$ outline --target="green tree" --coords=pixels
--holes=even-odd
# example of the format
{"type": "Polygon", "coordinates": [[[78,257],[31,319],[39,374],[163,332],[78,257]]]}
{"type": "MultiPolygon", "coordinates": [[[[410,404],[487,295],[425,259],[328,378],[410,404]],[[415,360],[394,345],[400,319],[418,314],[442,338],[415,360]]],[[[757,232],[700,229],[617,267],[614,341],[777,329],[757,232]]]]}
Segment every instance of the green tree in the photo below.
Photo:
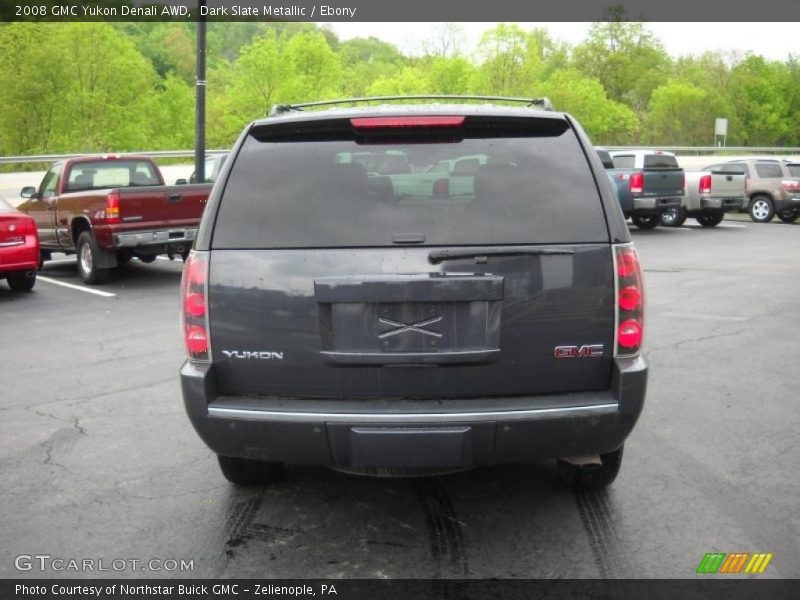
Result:
{"type": "Polygon", "coordinates": [[[422,71],[416,67],[404,67],[399,74],[392,77],[383,77],[374,82],[367,90],[368,95],[373,96],[400,95],[413,95],[429,93],[433,93],[428,79],[422,71]]]}
{"type": "Polygon", "coordinates": [[[158,79],[151,64],[136,49],[128,38],[106,23],[79,23],[45,24],[20,23],[0,28],[0,45],[4,59],[0,65],[0,86],[4,91],[4,100],[13,108],[0,115],[0,147],[27,153],[34,152],[121,150],[143,148],[150,139],[153,130],[160,123],[151,123],[147,116],[158,79]]]}
{"type": "Polygon", "coordinates": [[[286,65],[286,79],[283,84],[287,101],[292,102],[320,99],[339,95],[341,87],[341,65],[338,57],[333,51],[324,35],[318,32],[306,32],[294,35],[286,42],[283,52],[282,60],[286,65]]]}
{"type": "Polygon", "coordinates": [[[638,134],[639,124],[636,116],[630,108],[608,98],[605,91],[599,81],[584,76],[575,69],[556,72],[540,85],[541,93],[549,97],[557,110],[568,112],[577,118],[595,143],[610,144],[628,144],[633,142],[638,134]]]}
{"type": "Polygon", "coordinates": [[[521,88],[525,88],[529,82],[524,81],[523,75],[526,65],[526,58],[530,59],[534,55],[529,52],[529,37],[521,27],[515,24],[500,23],[494,28],[484,32],[478,45],[478,53],[480,64],[476,80],[476,87],[486,94],[509,95],[521,92],[521,88]]]}
{"type": "Polygon", "coordinates": [[[432,93],[441,94],[468,94],[472,92],[472,86],[478,71],[470,61],[462,57],[435,57],[424,67],[428,72],[429,87],[432,93]]]}
{"type": "Polygon", "coordinates": [[[792,125],[790,110],[793,101],[797,104],[796,96],[800,90],[791,84],[792,78],[789,70],[785,64],[766,60],[757,56],[749,56],[733,68],[730,86],[731,98],[742,130],[735,133],[735,138],[746,145],[785,145],[797,139],[797,131],[791,129],[792,125]]]}
{"type": "Polygon", "coordinates": [[[653,136],[652,142],[656,145],[712,145],[714,140],[714,119],[719,116],[724,116],[721,104],[711,92],[688,83],[673,81],[658,88],[652,93],[650,104],[650,116],[652,120],[653,136]]]}
{"type": "Polygon", "coordinates": [[[637,114],[642,115],[645,111],[653,91],[667,79],[671,72],[671,61],[659,40],[640,23],[618,21],[594,23],[590,26],[588,39],[573,50],[572,65],[588,76],[599,80],[611,99],[629,105],[637,114]]]}

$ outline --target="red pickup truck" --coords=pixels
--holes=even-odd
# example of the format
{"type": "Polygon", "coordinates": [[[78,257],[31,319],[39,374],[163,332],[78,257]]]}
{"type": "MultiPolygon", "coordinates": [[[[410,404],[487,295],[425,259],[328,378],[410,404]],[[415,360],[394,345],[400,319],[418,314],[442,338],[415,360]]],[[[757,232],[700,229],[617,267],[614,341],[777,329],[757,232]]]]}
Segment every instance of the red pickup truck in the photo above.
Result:
{"type": "Polygon", "coordinates": [[[36,219],[40,239],[42,260],[49,259],[53,251],[77,255],[78,272],[85,283],[94,284],[107,280],[113,268],[135,256],[144,262],[152,262],[158,254],[188,256],[211,188],[210,184],[165,186],[162,174],[150,157],[114,154],[71,158],[57,163],[48,171],[38,189],[31,186],[23,189],[21,195],[25,200],[17,209],[36,219]]]}

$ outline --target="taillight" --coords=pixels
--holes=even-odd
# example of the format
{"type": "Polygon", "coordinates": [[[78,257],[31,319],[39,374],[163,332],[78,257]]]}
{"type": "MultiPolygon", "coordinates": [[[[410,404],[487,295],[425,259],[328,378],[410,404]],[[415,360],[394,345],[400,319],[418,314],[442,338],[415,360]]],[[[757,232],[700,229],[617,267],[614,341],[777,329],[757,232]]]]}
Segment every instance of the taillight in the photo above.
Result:
{"type": "Polygon", "coordinates": [[[6,246],[25,244],[25,237],[36,232],[35,222],[30,217],[19,217],[14,215],[7,218],[0,217],[0,244],[6,246]]]}
{"type": "Polygon", "coordinates": [[[699,185],[698,190],[700,194],[709,194],[711,191],[711,182],[712,178],[711,175],[702,175],[699,181],[699,185]]]}
{"type": "Polygon", "coordinates": [[[784,180],[780,183],[784,189],[791,192],[795,192],[800,191],[800,180],[784,180]]]}
{"type": "Polygon", "coordinates": [[[433,185],[433,197],[445,197],[449,196],[449,179],[443,178],[435,181],[433,185]]]}
{"type": "Polygon", "coordinates": [[[629,191],[632,193],[643,193],[644,175],[642,172],[635,172],[630,175],[629,180],[629,191]]]}
{"type": "Polygon", "coordinates": [[[642,273],[637,253],[632,244],[615,246],[616,307],[617,323],[615,356],[634,356],[639,353],[642,344],[644,323],[644,285],[642,273]]]}
{"type": "Polygon", "coordinates": [[[359,129],[376,128],[397,128],[420,127],[460,127],[465,121],[465,116],[411,116],[409,117],[373,117],[353,118],[349,119],[352,126],[359,129]]]}
{"type": "Polygon", "coordinates": [[[120,200],[118,192],[115,191],[108,194],[106,198],[106,224],[118,224],[121,222],[120,213],[120,200]]]}
{"type": "Polygon", "coordinates": [[[183,272],[181,290],[182,320],[184,338],[187,354],[190,360],[206,362],[210,360],[210,346],[209,325],[207,304],[208,274],[208,253],[193,250],[187,259],[183,272]]]}

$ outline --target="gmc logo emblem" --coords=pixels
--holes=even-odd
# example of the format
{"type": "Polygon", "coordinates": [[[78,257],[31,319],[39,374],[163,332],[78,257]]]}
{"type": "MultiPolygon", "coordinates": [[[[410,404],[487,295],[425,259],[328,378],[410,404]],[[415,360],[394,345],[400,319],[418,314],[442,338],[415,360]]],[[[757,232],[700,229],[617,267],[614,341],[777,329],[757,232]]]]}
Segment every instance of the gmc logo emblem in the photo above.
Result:
{"type": "Polygon", "coordinates": [[[554,350],[554,355],[556,359],[593,357],[602,357],[604,348],[602,344],[595,344],[591,345],[585,345],[577,346],[571,345],[557,346],[554,350]]]}

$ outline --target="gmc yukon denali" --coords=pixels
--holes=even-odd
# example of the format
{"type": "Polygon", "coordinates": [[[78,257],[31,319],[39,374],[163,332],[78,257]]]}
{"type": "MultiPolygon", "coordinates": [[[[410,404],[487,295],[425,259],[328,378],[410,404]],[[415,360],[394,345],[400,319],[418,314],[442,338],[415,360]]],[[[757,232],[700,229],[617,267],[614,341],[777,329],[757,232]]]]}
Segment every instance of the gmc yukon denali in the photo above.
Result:
{"type": "Polygon", "coordinates": [[[561,479],[576,489],[600,488],[614,480],[620,467],[624,443],[643,408],[648,368],[642,353],[644,292],[639,260],[601,162],[578,123],[567,114],[536,108],[467,103],[409,104],[309,110],[309,104],[277,108],[272,116],[250,124],[240,136],[213,190],[194,247],[184,267],[181,307],[187,359],[180,372],[186,412],[200,437],[217,454],[223,475],[236,484],[262,484],[279,477],[285,463],[319,465],[362,474],[393,475],[445,472],[477,466],[556,459],[561,479]],[[394,188],[393,178],[365,168],[367,152],[384,156],[406,156],[410,171],[422,174],[465,157],[482,157],[458,174],[459,184],[394,188]]]}
{"type": "Polygon", "coordinates": [[[107,280],[113,268],[135,256],[144,262],[152,262],[158,254],[187,256],[192,246],[211,186],[207,184],[184,186],[165,186],[163,176],[151,158],[144,156],[110,154],[73,158],[57,163],[46,173],[39,188],[25,187],[20,194],[25,200],[18,208],[36,219],[40,238],[42,261],[49,259],[53,251],[77,255],[78,272],[85,283],[94,284],[107,280]]]}

